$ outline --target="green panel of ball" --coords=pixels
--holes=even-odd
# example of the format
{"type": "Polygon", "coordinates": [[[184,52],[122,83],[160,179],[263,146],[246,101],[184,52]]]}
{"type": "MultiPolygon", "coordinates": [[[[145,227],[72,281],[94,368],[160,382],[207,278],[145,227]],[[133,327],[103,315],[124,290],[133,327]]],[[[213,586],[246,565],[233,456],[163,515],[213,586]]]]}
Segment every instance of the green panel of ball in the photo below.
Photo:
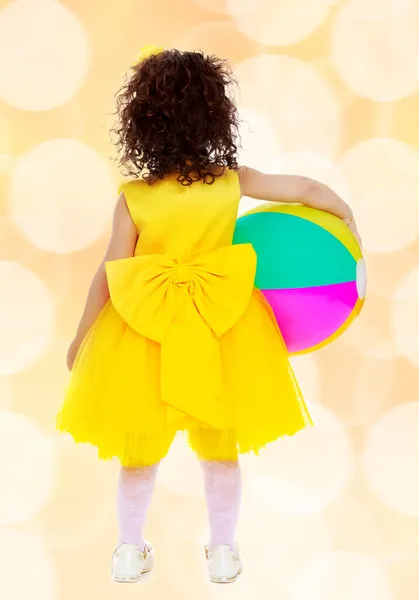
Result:
{"type": "Polygon", "coordinates": [[[264,257],[264,261],[259,261],[255,285],[260,289],[288,289],[328,285],[352,281],[356,280],[356,262],[345,246],[334,236],[320,226],[306,219],[287,214],[271,212],[262,212],[243,216],[237,222],[233,244],[252,243],[257,254],[264,257]]]}

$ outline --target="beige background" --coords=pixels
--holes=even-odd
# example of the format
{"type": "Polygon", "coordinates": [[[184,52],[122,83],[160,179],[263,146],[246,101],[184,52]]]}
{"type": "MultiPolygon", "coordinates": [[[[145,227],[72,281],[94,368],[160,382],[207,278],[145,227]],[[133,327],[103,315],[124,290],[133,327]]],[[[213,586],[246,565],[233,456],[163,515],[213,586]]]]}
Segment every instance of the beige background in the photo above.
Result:
{"type": "Polygon", "coordinates": [[[419,2],[415,0],[133,0],[108,1],[0,0],[0,597],[9,600],[72,600],[76,598],[169,598],[183,600],[256,597],[301,600],[416,600],[419,589],[419,74],[419,2]],[[269,171],[303,173],[326,181],[353,205],[363,237],[369,273],[369,291],[362,317],[331,348],[294,362],[318,429],[270,447],[258,460],[244,457],[245,493],[239,536],[247,572],[235,586],[222,588],[206,583],[202,546],[206,540],[206,519],[199,468],[181,440],[176,442],[162,469],[146,533],[157,549],[157,570],[141,591],[137,586],[115,587],[109,580],[109,561],[116,541],[115,486],[118,465],[99,463],[92,447],[78,447],[54,433],[54,419],[66,385],[65,352],[74,332],[89,282],[105,248],[118,179],[108,135],[114,94],[141,46],[146,43],[204,50],[230,58],[239,77],[245,163],[269,171]]]}

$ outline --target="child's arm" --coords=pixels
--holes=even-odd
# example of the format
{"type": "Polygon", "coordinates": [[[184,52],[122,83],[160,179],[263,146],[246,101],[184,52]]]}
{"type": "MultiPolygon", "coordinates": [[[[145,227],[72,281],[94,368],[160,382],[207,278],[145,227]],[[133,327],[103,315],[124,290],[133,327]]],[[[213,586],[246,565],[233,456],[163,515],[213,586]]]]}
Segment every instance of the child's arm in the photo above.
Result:
{"type": "Polygon", "coordinates": [[[310,178],[294,175],[276,175],[264,174],[256,170],[243,166],[239,171],[239,176],[242,196],[276,202],[297,203],[328,212],[344,220],[360,243],[359,235],[352,211],[348,204],[326,185],[310,178]]]}
{"type": "Polygon", "coordinates": [[[120,194],[114,213],[112,231],[111,237],[104,257],[91,283],[83,313],[78,327],[76,335],[69,349],[67,359],[67,366],[71,370],[76,355],[80,345],[91,326],[108,300],[109,298],[109,292],[105,268],[105,263],[114,260],[131,257],[134,255],[135,248],[138,236],[136,228],[132,220],[127,207],[124,195],[120,194]]]}

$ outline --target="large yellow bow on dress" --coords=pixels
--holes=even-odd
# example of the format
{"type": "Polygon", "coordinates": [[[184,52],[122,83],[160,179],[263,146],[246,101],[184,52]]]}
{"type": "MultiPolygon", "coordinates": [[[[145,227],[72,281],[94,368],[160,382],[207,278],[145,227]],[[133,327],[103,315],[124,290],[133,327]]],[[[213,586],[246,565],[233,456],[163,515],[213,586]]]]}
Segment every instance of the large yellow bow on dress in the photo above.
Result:
{"type": "Polygon", "coordinates": [[[202,254],[184,264],[166,255],[145,255],[105,263],[111,300],[116,311],[131,328],[143,336],[161,345],[161,398],[168,406],[168,420],[175,421],[190,417],[212,427],[222,428],[229,421],[228,408],[231,403],[226,403],[219,338],[228,332],[245,313],[253,291],[256,268],[256,253],[250,244],[223,247],[207,254],[202,254]]]}

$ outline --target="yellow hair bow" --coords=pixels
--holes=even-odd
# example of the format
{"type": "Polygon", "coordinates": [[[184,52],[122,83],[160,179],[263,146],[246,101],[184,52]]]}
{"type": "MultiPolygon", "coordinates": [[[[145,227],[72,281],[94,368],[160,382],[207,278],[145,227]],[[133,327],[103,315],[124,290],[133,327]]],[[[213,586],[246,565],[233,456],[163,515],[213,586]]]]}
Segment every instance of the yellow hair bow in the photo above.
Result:
{"type": "Polygon", "coordinates": [[[157,55],[164,51],[164,47],[158,47],[154,45],[150,44],[146,45],[141,49],[139,54],[137,58],[132,65],[132,68],[136,66],[144,60],[154,55],[157,55]]]}

